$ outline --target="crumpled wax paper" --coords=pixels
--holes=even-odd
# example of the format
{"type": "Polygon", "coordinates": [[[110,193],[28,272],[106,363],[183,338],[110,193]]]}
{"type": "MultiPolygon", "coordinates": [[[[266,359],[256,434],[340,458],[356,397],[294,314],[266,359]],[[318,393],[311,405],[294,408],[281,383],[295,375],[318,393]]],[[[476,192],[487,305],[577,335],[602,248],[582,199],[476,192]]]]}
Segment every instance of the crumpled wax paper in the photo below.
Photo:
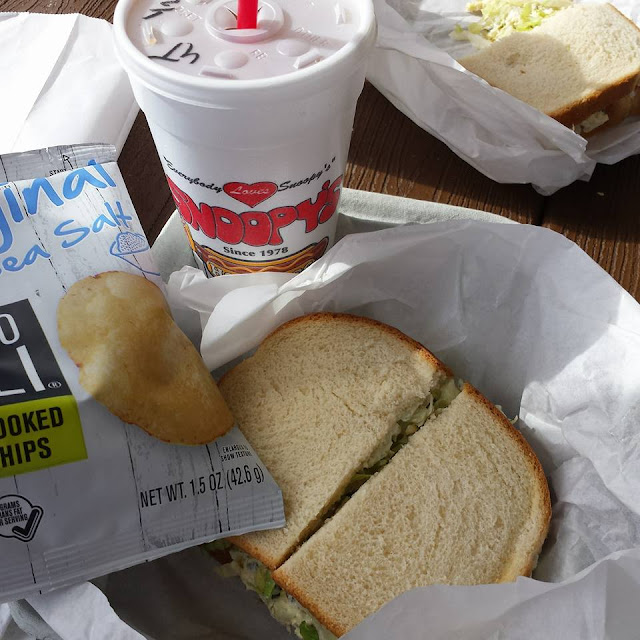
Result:
{"type": "Polygon", "coordinates": [[[549,481],[553,498],[553,517],[550,532],[533,578],[495,587],[429,587],[401,596],[348,637],[381,640],[401,623],[403,637],[423,637],[418,631],[428,628],[433,639],[464,631],[460,637],[489,637],[503,627],[514,631],[510,637],[636,637],[640,624],[640,611],[628,606],[622,622],[611,614],[634,597],[640,599],[640,305],[578,247],[560,234],[540,227],[469,221],[448,221],[347,236],[317,262],[300,274],[260,274],[207,279],[200,271],[186,266],[169,280],[169,299],[175,304],[198,309],[203,322],[202,355],[212,370],[252,349],[278,324],[304,313],[325,310],[358,313],[391,324],[427,346],[462,378],[469,381],[510,416],[520,415],[518,426],[539,455],[549,481]],[[541,625],[538,618],[552,600],[556,615],[541,625]],[[444,600],[457,604],[448,607],[452,616],[442,615],[444,600]]]}
{"type": "Polygon", "coordinates": [[[0,13],[0,76],[2,80],[3,98],[0,103],[0,154],[64,145],[101,142],[113,144],[120,153],[138,111],[126,74],[116,59],[111,24],[106,21],[76,14],[49,15],[30,13],[0,13]]]}
{"type": "MultiPolygon", "coordinates": [[[[448,35],[457,24],[465,25],[478,20],[478,16],[464,11],[468,0],[374,0],[378,29],[378,39],[367,69],[367,77],[396,107],[420,126],[444,142],[458,155],[489,178],[504,183],[531,183],[541,194],[548,195],[576,180],[589,180],[597,162],[613,164],[640,151],[640,117],[634,116],[615,127],[592,136],[588,141],[534,108],[491,86],[459,65],[456,60],[475,51],[469,43],[454,40],[448,35]]],[[[636,0],[612,0],[612,4],[637,23],[640,19],[640,3],[636,0]]]]}

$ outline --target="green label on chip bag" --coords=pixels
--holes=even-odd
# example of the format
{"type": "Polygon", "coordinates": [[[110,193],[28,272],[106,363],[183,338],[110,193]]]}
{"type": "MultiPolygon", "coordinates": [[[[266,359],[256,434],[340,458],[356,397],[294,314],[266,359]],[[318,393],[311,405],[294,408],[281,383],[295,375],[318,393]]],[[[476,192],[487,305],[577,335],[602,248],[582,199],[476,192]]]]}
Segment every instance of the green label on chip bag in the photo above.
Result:
{"type": "Polygon", "coordinates": [[[0,477],[11,476],[83,459],[87,456],[77,405],[29,301],[23,300],[0,306],[0,477]]]}
{"type": "Polygon", "coordinates": [[[23,402],[10,405],[0,406],[0,477],[6,477],[83,459],[87,456],[77,405],[72,395],[23,402]]]}

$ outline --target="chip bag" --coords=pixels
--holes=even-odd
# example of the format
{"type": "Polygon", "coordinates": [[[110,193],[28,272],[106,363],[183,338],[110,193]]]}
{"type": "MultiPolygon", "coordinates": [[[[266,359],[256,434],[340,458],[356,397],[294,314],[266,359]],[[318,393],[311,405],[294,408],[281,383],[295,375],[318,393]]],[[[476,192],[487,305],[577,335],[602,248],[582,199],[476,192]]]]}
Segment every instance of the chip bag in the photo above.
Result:
{"type": "Polygon", "coordinates": [[[107,144],[51,148],[0,157],[0,603],[103,574],[223,536],[285,525],[281,492],[236,426],[228,423],[211,443],[197,446],[171,444],[166,433],[197,434],[171,441],[206,442],[207,420],[232,420],[196,351],[172,321],[159,289],[163,286],[115,160],[115,149],[107,144]],[[66,294],[78,281],[89,282],[74,287],[73,303],[57,313],[66,294]],[[152,428],[128,423],[148,416],[152,428]],[[199,395],[209,402],[198,412],[199,395]],[[144,369],[145,354],[152,365],[144,369]]]}

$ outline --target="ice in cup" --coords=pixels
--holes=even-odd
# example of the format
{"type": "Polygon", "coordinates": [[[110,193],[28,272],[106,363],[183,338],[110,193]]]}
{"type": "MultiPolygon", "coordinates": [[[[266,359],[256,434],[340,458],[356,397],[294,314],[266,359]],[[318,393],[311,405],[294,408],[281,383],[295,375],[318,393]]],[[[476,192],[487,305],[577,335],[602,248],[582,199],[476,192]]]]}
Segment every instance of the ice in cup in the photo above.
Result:
{"type": "Polygon", "coordinates": [[[363,86],[366,58],[376,36],[371,0],[259,0],[256,29],[237,29],[238,0],[119,0],[114,19],[117,52],[129,76],[137,100],[146,116],[194,256],[208,275],[265,271],[298,272],[320,257],[334,241],[339,200],[357,100],[363,86]]]}

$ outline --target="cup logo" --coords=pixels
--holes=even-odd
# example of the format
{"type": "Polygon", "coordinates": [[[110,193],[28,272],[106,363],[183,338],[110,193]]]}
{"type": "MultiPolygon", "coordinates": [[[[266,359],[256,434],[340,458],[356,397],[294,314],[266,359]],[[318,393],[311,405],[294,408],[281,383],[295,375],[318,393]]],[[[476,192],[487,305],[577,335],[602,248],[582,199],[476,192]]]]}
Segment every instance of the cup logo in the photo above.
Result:
{"type": "Polygon", "coordinates": [[[224,185],[223,189],[226,194],[245,205],[253,208],[273,196],[278,191],[278,186],[272,182],[258,182],[250,184],[239,182],[229,182],[224,185]]]}
{"type": "MultiPolygon", "coordinates": [[[[237,213],[229,209],[202,202],[197,204],[187,193],[183,191],[167,176],[169,186],[181,217],[194,231],[199,231],[210,239],[215,239],[231,248],[243,243],[251,247],[284,247],[282,230],[295,223],[304,222],[304,234],[311,233],[332,218],[337,210],[342,182],[342,175],[332,182],[326,180],[314,198],[309,198],[292,206],[282,206],[263,211],[244,211],[237,213]]],[[[245,255],[243,257],[259,258],[259,256],[245,255]]],[[[265,253],[265,257],[275,255],[273,251],[269,256],[265,253]]]]}
{"type": "Polygon", "coordinates": [[[207,275],[212,276],[270,271],[298,273],[321,257],[327,249],[335,226],[323,226],[336,216],[342,185],[342,175],[319,182],[331,168],[334,158],[324,168],[297,182],[288,180],[279,184],[271,181],[259,181],[252,183],[235,181],[225,182],[224,186],[204,185],[216,189],[209,202],[195,200],[178,186],[167,176],[168,183],[186,232],[192,250],[207,275]],[[227,205],[228,201],[222,193],[238,201],[242,205],[220,206],[216,203],[227,205]],[[271,205],[261,204],[274,196],[271,205]],[[303,185],[302,191],[292,191],[303,185]]]}

